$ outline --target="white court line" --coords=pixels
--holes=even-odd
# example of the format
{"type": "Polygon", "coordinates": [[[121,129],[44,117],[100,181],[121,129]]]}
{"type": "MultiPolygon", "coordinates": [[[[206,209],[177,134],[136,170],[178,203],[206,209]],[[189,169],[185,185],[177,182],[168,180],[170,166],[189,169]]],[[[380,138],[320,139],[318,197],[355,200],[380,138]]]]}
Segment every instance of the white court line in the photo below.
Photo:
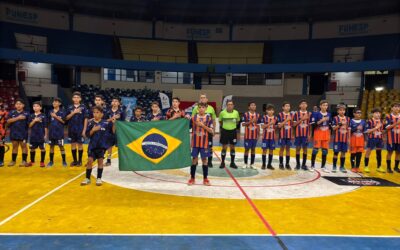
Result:
{"type": "MultiPolygon", "coordinates": [[[[74,181],[86,173],[86,168],[85,171],[84,171],[66,182],[57,187],[50,191],[45,194],[29,204],[19,210],[0,222],[0,226],[2,226],[6,223],[20,214],[26,210],[33,206],[39,202],[57,191],[63,187],[74,181]]],[[[114,152],[112,155],[112,156],[117,153],[118,152],[114,152]]],[[[92,167],[94,168],[98,165],[96,164],[92,167]]]]}
{"type": "MultiPolygon", "coordinates": [[[[105,236],[109,237],[116,236],[127,236],[125,237],[132,236],[174,236],[178,237],[193,236],[219,236],[236,237],[240,236],[269,237],[274,237],[270,235],[260,234],[128,234],[130,233],[125,234],[97,233],[0,233],[0,236],[105,236]]],[[[323,234],[281,234],[278,236],[297,237],[348,237],[371,238],[400,238],[400,236],[392,235],[357,235],[323,234]]]]}

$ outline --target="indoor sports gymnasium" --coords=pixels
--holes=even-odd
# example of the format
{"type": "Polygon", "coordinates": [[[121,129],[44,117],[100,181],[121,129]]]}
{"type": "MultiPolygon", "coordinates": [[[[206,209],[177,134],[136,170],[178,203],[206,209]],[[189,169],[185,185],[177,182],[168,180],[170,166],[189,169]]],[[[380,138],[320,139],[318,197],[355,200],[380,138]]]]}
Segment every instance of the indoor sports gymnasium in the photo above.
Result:
{"type": "Polygon", "coordinates": [[[400,249],[400,2],[393,0],[296,0],[167,0],[1,0],[0,8],[0,249],[144,249],[221,250],[400,249]]]}

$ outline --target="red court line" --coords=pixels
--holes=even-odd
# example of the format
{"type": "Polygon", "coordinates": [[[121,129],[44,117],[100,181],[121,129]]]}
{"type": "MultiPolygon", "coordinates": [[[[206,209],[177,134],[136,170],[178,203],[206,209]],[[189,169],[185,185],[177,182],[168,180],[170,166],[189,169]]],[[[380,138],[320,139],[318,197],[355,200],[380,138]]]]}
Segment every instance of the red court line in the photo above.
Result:
{"type": "MultiPolygon", "coordinates": [[[[239,183],[227,167],[224,168],[228,174],[232,179],[241,192],[245,197],[246,199],[257,215],[261,220],[267,229],[268,229],[272,236],[277,236],[277,234],[272,227],[264,217],[256,206],[252,200],[247,194],[239,183]]],[[[214,150],[214,153],[218,159],[222,162],[221,158],[218,156],[214,150]]]]}

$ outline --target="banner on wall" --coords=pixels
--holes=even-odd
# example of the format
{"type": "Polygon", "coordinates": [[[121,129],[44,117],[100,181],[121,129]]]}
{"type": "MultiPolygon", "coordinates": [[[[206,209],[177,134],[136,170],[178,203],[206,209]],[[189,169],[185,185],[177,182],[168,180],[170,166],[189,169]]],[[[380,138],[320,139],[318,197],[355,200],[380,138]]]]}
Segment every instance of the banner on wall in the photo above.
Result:
{"type": "Polygon", "coordinates": [[[135,97],[121,97],[121,100],[122,104],[126,109],[125,108],[126,116],[126,121],[129,121],[133,114],[133,111],[136,107],[137,103],[137,98],[135,97]]]}
{"type": "Polygon", "coordinates": [[[170,101],[168,96],[164,93],[160,92],[159,95],[161,102],[161,107],[163,110],[166,109],[170,108],[170,101]]]}
{"type": "Polygon", "coordinates": [[[223,100],[222,106],[222,110],[226,109],[226,105],[228,100],[232,100],[233,96],[234,95],[227,95],[229,96],[225,96],[225,98],[223,100]]]}

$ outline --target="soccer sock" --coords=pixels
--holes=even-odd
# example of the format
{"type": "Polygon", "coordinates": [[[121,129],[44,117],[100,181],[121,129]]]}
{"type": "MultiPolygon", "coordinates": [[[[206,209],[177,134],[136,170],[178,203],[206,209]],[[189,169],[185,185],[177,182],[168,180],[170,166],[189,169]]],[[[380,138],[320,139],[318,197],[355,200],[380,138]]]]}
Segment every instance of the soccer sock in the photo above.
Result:
{"type": "Polygon", "coordinates": [[[283,165],[283,156],[279,156],[279,164],[282,165],[283,165]]]}
{"type": "Polygon", "coordinates": [[[395,160],[395,165],[394,169],[398,169],[399,167],[399,163],[400,161],[399,160],[395,160]]]}
{"type": "Polygon", "coordinates": [[[265,166],[266,164],[266,155],[264,154],[262,154],[262,165],[265,166]]]}
{"type": "Polygon", "coordinates": [[[364,163],[365,167],[368,167],[369,163],[369,158],[367,157],[364,158],[364,163]]]}
{"type": "Polygon", "coordinates": [[[356,154],[356,168],[359,168],[361,164],[362,154],[363,153],[359,152],[356,154]]]}
{"type": "Polygon", "coordinates": [[[67,161],[66,160],[65,151],[61,151],[61,154],[63,162],[67,161]]]}
{"type": "Polygon", "coordinates": [[[208,166],[206,165],[202,165],[203,174],[203,178],[206,179],[207,179],[208,175],[208,166]]]}
{"type": "Polygon", "coordinates": [[[196,169],[197,165],[191,165],[190,172],[191,178],[194,179],[195,177],[196,169]]]}
{"type": "Polygon", "coordinates": [[[253,165],[255,161],[255,154],[251,154],[251,165],[253,165]]]}
{"type": "Polygon", "coordinates": [[[12,153],[12,161],[15,162],[17,157],[17,153],[12,153]]]}
{"type": "Polygon", "coordinates": [[[0,146],[0,161],[3,162],[4,160],[5,149],[4,146],[0,146]]]}
{"type": "Polygon", "coordinates": [[[271,165],[272,163],[273,155],[271,154],[269,154],[268,159],[268,165],[271,165]]]}
{"type": "Polygon", "coordinates": [[[286,165],[289,165],[290,161],[290,156],[286,156],[286,165]]]}
{"type": "Polygon", "coordinates": [[[98,168],[97,171],[97,179],[101,179],[102,178],[103,168],[98,168]]]}
{"type": "Polygon", "coordinates": [[[27,160],[27,156],[28,154],[27,153],[23,153],[22,156],[22,160],[26,162],[27,160]]]}
{"type": "Polygon", "coordinates": [[[231,150],[230,153],[231,159],[231,163],[234,163],[235,159],[235,150],[231,150]]]}
{"type": "Polygon", "coordinates": [[[244,163],[247,164],[248,162],[248,155],[245,154],[244,157],[244,163]]]}
{"type": "Polygon", "coordinates": [[[79,155],[79,162],[82,162],[83,154],[83,149],[81,149],[78,151],[79,155]]]}
{"type": "Polygon", "coordinates": [[[386,160],[387,164],[387,169],[391,169],[391,160],[386,160]]]}
{"type": "MultiPolygon", "coordinates": [[[[209,165],[212,164],[212,160],[213,158],[214,157],[210,156],[208,158],[208,163],[209,165]]],[[[212,155],[212,153],[214,152],[210,151],[210,155],[212,155]]],[[[210,148],[210,150],[211,150],[211,149],[210,148]]]]}
{"type": "Polygon", "coordinates": [[[91,169],[86,169],[86,178],[89,179],[90,179],[91,173],[92,173],[92,169],[90,168],[91,169]]]}
{"type": "Polygon", "coordinates": [[[318,149],[314,148],[312,152],[311,163],[311,164],[314,168],[315,165],[315,162],[318,151],[318,149]]]}
{"type": "Polygon", "coordinates": [[[41,158],[40,162],[44,162],[45,158],[46,151],[45,153],[45,151],[41,151],[41,158]]]}
{"type": "Polygon", "coordinates": [[[327,155],[322,155],[322,159],[321,168],[324,168],[326,163],[327,157],[327,155]]]}
{"type": "Polygon", "coordinates": [[[338,159],[339,158],[335,157],[333,159],[333,167],[336,168],[338,159]]]}
{"type": "Polygon", "coordinates": [[[36,152],[35,151],[31,151],[30,154],[30,156],[31,162],[35,162],[35,156],[36,152]]]}
{"type": "Polygon", "coordinates": [[[355,153],[351,153],[351,160],[350,158],[351,162],[351,167],[354,168],[355,166],[356,154],[355,153]]]}
{"type": "Polygon", "coordinates": [[[221,157],[222,163],[225,163],[226,154],[226,150],[223,149],[221,152],[221,157]]]}
{"type": "Polygon", "coordinates": [[[74,163],[75,162],[77,162],[77,154],[76,156],[77,150],[76,149],[72,149],[71,151],[74,163]]]}
{"type": "Polygon", "coordinates": [[[344,168],[345,162],[345,157],[341,157],[340,160],[340,167],[343,168],[344,168]]]}
{"type": "Polygon", "coordinates": [[[300,165],[300,154],[296,154],[296,164],[299,165],[300,165]]]}
{"type": "Polygon", "coordinates": [[[303,157],[302,166],[305,166],[307,161],[307,154],[303,154],[303,157]]]}
{"type": "Polygon", "coordinates": [[[54,152],[50,152],[49,154],[50,158],[50,162],[53,162],[54,158],[54,152]]]}
{"type": "Polygon", "coordinates": [[[382,157],[381,150],[376,150],[377,167],[379,168],[381,165],[382,161],[382,157]]]}

